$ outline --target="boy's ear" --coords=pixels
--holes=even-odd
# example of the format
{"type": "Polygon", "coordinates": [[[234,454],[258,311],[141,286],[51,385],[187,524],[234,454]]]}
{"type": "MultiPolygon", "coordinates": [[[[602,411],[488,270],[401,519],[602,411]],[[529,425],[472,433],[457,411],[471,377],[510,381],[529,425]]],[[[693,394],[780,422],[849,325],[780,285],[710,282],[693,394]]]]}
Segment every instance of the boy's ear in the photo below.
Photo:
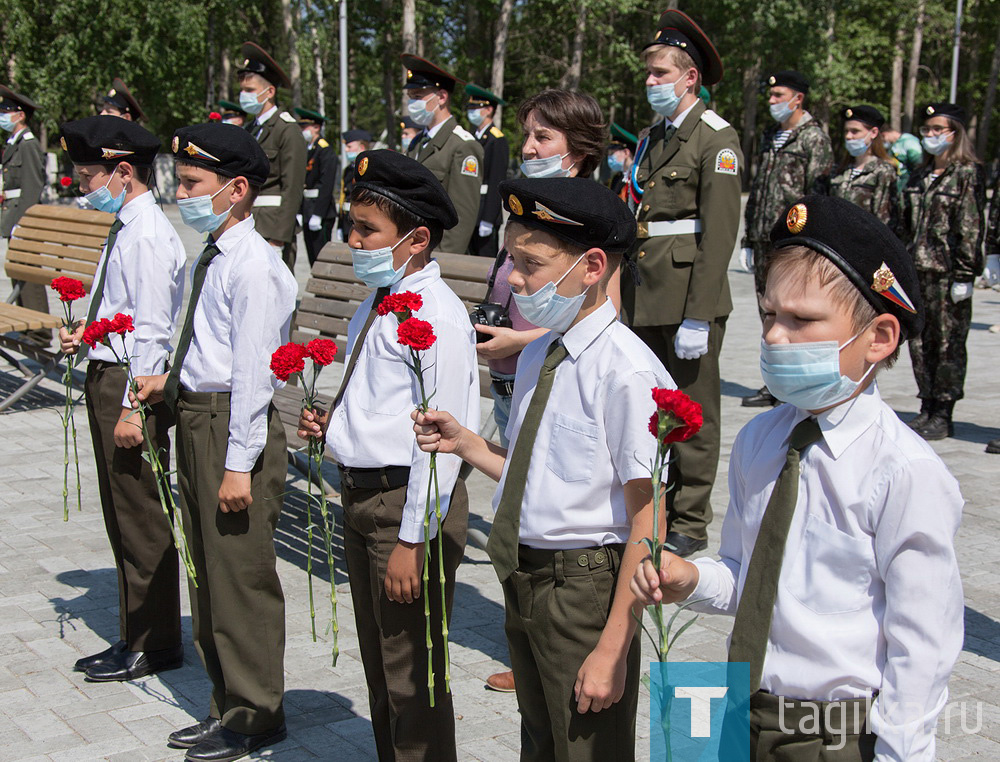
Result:
{"type": "Polygon", "coordinates": [[[607,255],[601,248],[590,248],[585,254],[582,264],[585,269],[584,284],[588,287],[602,280],[608,268],[608,262],[607,255]]]}
{"type": "Polygon", "coordinates": [[[421,226],[416,228],[410,237],[410,249],[411,255],[425,255],[430,253],[430,241],[431,235],[428,227],[421,226]]]}
{"type": "Polygon", "coordinates": [[[875,364],[888,357],[894,352],[900,343],[901,335],[901,330],[898,318],[888,313],[880,314],[872,323],[871,328],[873,338],[865,359],[871,364],[875,364]]]}
{"type": "Polygon", "coordinates": [[[237,176],[233,181],[229,189],[231,203],[238,204],[245,200],[248,196],[250,188],[248,180],[242,176],[237,176]]]}

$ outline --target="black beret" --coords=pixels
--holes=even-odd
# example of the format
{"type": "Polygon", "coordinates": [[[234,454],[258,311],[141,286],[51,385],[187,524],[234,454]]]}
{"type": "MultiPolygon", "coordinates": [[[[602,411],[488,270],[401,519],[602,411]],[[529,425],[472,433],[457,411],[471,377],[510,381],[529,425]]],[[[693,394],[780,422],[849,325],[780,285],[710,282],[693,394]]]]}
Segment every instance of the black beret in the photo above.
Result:
{"type": "Polygon", "coordinates": [[[810,85],[807,79],[800,72],[794,71],[778,71],[770,75],[767,80],[767,86],[772,87],[778,86],[790,88],[804,94],[808,93],[810,85]]]}
{"type": "Polygon", "coordinates": [[[416,161],[399,152],[384,149],[362,152],[356,159],[353,189],[364,189],[387,198],[421,219],[438,223],[445,230],[452,228],[458,223],[457,212],[445,189],[431,171],[416,161]]]}
{"type": "Polygon", "coordinates": [[[956,104],[946,102],[930,103],[925,108],[922,113],[923,119],[925,120],[934,116],[943,116],[954,120],[965,126],[967,123],[967,114],[964,108],[956,104]]]}
{"type": "Polygon", "coordinates": [[[842,271],[879,314],[888,313],[894,315],[900,322],[904,339],[918,336],[923,324],[923,312],[916,272],[912,258],[899,238],[875,216],[855,204],[840,198],[822,195],[809,195],[788,207],[771,230],[770,238],[773,249],[799,245],[807,247],[826,257],[842,271]]]}
{"type": "Polygon", "coordinates": [[[405,89],[413,89],[426,87],[444,89],[451,93],[457,84],[464,84],[464,82],[431,62],[412,54],[404,53],[400,57],[403,64],[407,71],[405,89]]]}
{"type": "Polygon", "coordinates": [[[680,48],[691,57],[702,76],[703,82],[707,85],[713,85],[719,82],[723,75],[723,67],[720,56],[712,43],[702,30],[689,16],[678,10],[667,10],[661,16],[658,23],[658,30],[653,40],[644,46],[643,51],[655,45],[667,45],[680,48]]]}
{"type": "Polygon", "coordinates": [[[159,139],[153,134],[135,122],[112,116],[95,115],[63,124],[61,128],[61,145],[68,154],[72,163],[80,165],[93,164],[116,164],[123,161],[138,166],[151,166],[161,145],[159,139]]]}
{"type": "Polygon", "coordinates": [[[103,101],[112,105],[119,111],[125,113],[129,113],[134,120],[142,120],[146,117],[138,102],[122,79],[116,77],[113,81],[110,90],[103,97],[103,101]]]}
{"type": "Polygon", "coordinates": [[[0,85],[0,110],[5,111],[13,111],[24,110],[26,117],[30,117],[39,106],[31,99],[4,86],[0,85]]]}
{"type": "Polygon", "coordinates": [[[533,179],[523,178],[503,181],[500,185],[500,193],[504,206],[510,213],[509,220],[542,230],[577,246],[587,248],[596,247],[611,253],[624,253],[634,244],[637,228],[634,216],[623,201],[609,189],[589,178],[579,177],[533,179]]]}
{"type": "Polygon", "coordinates": [[[226,177],[244,176],[253,186],[263,186],[269,174],[269,162],[265,153],[251,133],[242,127],[226,123],[210,122],[180,128],[174,133],[171,149],[175,159],[210,170],[226,177]]]}
{"type": "Polygon", "coordinates": [[[284,71],[274,60],[271,56],[258,45],[252,42],[245,42],[241,47],[242,64],[237,68],[237,74],[253,73],[262,77],[276,87],[291,88],[292,84],[290,79],[284,71]]]}
{"type": "Polygon", "coordinates": [[[361,129],[353,129],[343,132],[341,136],[343,141],[346,143],[357,141],[368,143],[372,143],[372,136],[369,131],[361,129]]]}
{"type": "Polygon", "coordinates": [[[885,124],[885,116],[877,109],[871,106],[864,105],[845,108],[842,113],[844,121],[851,120],[859,121],[871,127],[880,128],[885,124]]]}

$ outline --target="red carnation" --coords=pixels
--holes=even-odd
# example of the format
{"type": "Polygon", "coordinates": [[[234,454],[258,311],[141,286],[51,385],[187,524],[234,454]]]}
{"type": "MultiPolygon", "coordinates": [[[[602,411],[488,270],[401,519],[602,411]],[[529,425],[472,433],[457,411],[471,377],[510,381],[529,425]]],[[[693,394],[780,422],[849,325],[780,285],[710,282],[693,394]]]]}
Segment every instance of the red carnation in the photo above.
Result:
{"type": "Polygon", "coordinates": [[[109,332],[113,333],[117,333],[123,337],[126,333],[134,331],[134,325],[132,316],[126,314],[118,313],[111,319],[109,332]]]}
{"type": "Polygon", "coordinates": [[[334,341],[320,338],[311,340],[305,347],[307,354],[317,365],[326,366],[333,362],[337,352],[337,347],[334,341]]]}
{"type": "Polygon", "coordinates": [[[100,319],[86,326],[83,335],[83,341],[92,348],[101,343],[105,343],[108,335],[113,331],[111,321],[107,319],[100,319]]]}
{"type": "Polygon", "coordinates": [[[418,311],[423,305],[422,297],[418,294],[411,292],[401,292],[394,294],[388,294],[377,307],[377,312],[381,317],[391,313],[397,314],[401,321],[410,318],[413,312],[418,311]]]}
{"type": "Polygon", "coordinates": [[[398,343],[417,351],[427,350],[435,343],[436,337],[430,323],[411,317],[400,323],[398,329],[398,343]]]}
{"type": "Polygon", "coordinates": [[[59,295],[60,300],[64,302],[71,302],[76,300],[85,296],[86,292],[82,282],[76,279],[65,277],[58,277],[53,279],[50,285],[59,295]]]}
{"type": "Polygon", "coordinates": [[[209,115],[209,121],[221,121],[221,114],[215,111],[211,111],[209,115]]]}
{"type": "Polygon", "coordinates": [[[659,439],[661,446],[667,446],[672,443],[686,441],[695,435],[703,426],[703,417],[701,405],[692,400],[689,396],[678,390],[673,389],[653,388],[652,397],[657,407],[657,412],[653,414],[649,426],[650,432],[659,439]]]}
{"type": "Polygon", "coordinates": [[[72,184],[72,178],[68,176],[64,176],[60,178],[60,185],[64,188],[69,188],[72,184]]]}
{"type": "Polygon", "coordinates": [[[289,342],[275,350],[271,357],[270,368],[276,377],[282,381],[287,381],[291,375],[302,372],[304,368],[304,360],[308,353],[305,347],[300,344],[289,342]]]}

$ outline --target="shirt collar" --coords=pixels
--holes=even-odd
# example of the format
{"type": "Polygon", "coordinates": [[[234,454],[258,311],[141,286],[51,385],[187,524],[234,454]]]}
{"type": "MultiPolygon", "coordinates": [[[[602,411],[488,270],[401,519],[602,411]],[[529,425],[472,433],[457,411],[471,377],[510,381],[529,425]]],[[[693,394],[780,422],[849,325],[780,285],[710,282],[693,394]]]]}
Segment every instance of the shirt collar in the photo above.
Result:
{"type": "Polygon", "coordinates": [[[216,245],[222,255],[227,254],[238,247],[245,237],[255,230],[254,219],[252,215],[246,219],[241,221],[223,233],[215,242],[216,245]]]}
{"type": "MultiPolygon", "coordinates": [[[[815,416],[822,432],[824,441],[834,459],[840,458],[844,451],[874,424],[879,414],[881,405],[881,397],[876,383],[872,383],[863,392],[853,399],[815,416]]],[[[793,420],[793,426],[811,415],[808,411],[798,409],[793,420]]]]}
{"type": "Polygon", "coordinates": [[[609,326],[617,320],[617,313],[609,297],[603,305],[574,325],[570,327],[561,338],[569,356],[575,359],[605,332],[609,326]]]}
{"type": "Polygon", "coordinates": [[[454,118],[450,116],[443,121],[436,125],[427,128],[427,133],[429,138],[434,138],[441,130],[444,126],[450,122],[454,118]]]}
{"type": "Polygon", "coordinates": [[[476,131],[475,136],[477,139],[481,139],[484,134],[493,126],[492,122],[486,123],[476,131]]]}
{"type": "Polygon", "coordinates": [[[151,190],[146,192],[133,199],[122,207],[118,214],[119,219],[123,225],[127,225],[139,215],[145,209],[156,204],[151,190]]]}
{"type": "Polygon", "coordinates": [[[679,114],[672,118],[665,118],[666,125],[671,125],[679,129],[682,123],[688,114],[700,100],[696,100],[689,107],[679,114]]]}
{"type": "Polygon", "coordinates": [[[8,145],[12,145],[19,141],[23,137],[29,134],[29,130],[25,128],[13,134],[6,141],[8,145]]]}
{"type": "Polygon", "coordinates": [[[426,288],[435,280],[439,280],[441,276],[440,267],[436,260],[431,260],[429,263],[419,270],[403,278],[390,288],[390,293],[397,293],[401,291],[411,291],[418,292],[426,288]]]}
{"type": "Polygon", "coordinates": [[[257,116],[256,121],[257,125],[262,125],[278,111],[277,105],[271,106],[271,108],[257,116]]]}

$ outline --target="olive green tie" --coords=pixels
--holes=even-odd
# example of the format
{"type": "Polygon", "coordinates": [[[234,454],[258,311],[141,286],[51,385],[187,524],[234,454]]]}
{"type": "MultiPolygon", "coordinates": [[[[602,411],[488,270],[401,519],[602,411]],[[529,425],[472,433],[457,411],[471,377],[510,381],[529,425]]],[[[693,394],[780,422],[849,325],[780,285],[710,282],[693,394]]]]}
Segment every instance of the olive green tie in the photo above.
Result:
{"type": "Polygon", "coordinates": [[[379,287],[375,293],[369,314],[354,344],[353,351],[344,373],[339,390],[330,408],[330,413],[339,406],[346,392],[347,386],[354,372],[366,337],[377,315],[377,308],[390,292],[390,287],[379,287]]]}
{"type": "Polygon", "coordinates": [[[567,356],[567,350],[561,341],[555,341],[548,349],[532,396],[511,453],[503,490],[487,543],[487,550],[500,581],[505,581],[517,567],[520,517],[530,462],[538,429],[551,391],[557,367],[567,356]]]}
{"type": "MultiPolygon", "coordinates": [[[[89,325],[95,321],[102,299],[107,276],[108,264],[112,250],[115,244],[117,236],[124,224],[117,217],[111,225],[105,248],[105,255],[102,267],[95,286],[91,289],[89,309],[85,325],[89,325]]],[[[77,354],[85,355],[90,348],[82,342],[77,354]]]]}
{"type": "Polygon", "coordinates": [[[822,438],[822,432],[815,418],[809,417],[795,426],[790,435],[786,461],[779,475],[765,510],[749,564],[742,594],[739,601],[731,638],[729,653],[729,662],[750,662],[750,690],[756,690],[760,684],[787,538],[797,501],[801,453],[809,446],[822,438]]]}
{"type": "Polygon", "coordinates": [[[164,399],[171,409],[175,409],[179,393],[179,378],[184,359],[190,347],[194,331],[193,321],[196,307],[206,279],[208,266],[214,257],[221,253],[214,243],[208,243],[202,253],[195,267],[192,282],[192,287],[184,323],[168,376],[164,388],[164,399]]]}

